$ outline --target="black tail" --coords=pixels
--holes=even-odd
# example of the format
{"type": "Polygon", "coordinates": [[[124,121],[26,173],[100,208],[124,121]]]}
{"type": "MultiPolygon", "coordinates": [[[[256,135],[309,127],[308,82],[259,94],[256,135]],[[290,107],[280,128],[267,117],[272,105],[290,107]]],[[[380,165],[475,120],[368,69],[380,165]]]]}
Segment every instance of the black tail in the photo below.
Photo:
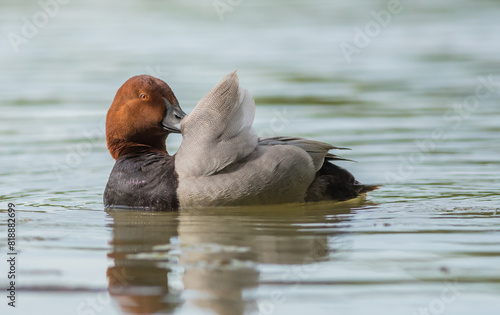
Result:
{"type": "Polygon", "coordinates": [[[321,169],[316,174],[316,176],[312,183],[309,187],[307,192],[306,201],[309,202],[329,200],[342,201],[358,197],[360,195],[379,188],[377,185],[364,185],[355,180],[354,176],[346,170],[327,161],[325,161],[321,169]]]}

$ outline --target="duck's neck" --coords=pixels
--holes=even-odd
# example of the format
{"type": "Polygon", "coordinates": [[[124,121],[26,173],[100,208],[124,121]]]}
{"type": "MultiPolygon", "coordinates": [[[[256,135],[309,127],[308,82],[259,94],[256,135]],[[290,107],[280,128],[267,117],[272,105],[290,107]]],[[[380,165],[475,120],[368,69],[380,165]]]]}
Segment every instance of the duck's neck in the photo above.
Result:
{"type": "Polygon", "coordinates": [[[108,150],[109,150],[113,158],[116,160],[123,156],[131,154],[141,154],[153,152],[168,155],[165,142],[167,137],[167,135],[155,138],[151,138],[146,141],[134,141],[118,139],[111,139],[107,141],[108,150]]]}

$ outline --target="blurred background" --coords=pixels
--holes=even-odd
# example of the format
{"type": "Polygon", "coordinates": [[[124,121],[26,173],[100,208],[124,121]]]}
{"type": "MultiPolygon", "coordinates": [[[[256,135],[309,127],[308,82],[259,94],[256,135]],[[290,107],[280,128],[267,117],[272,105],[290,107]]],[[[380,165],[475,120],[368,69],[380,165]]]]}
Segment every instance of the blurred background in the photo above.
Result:
{"type": "MultiPolygon", "coordinates": [[[[491,0],[400,0],[311,1],[209,0],[132,1],[20,0],[0,2],[1,58],[0,149],[0,202],[17,204],[19,224],[20,275],[19,312],[62,314],[178,313],[275,314],[327,313],[360,314],[375,310],[389,314],[417,314],[422,308],[433,314],[498,314],[500,286],[499,154],[500,110],[500,2],[491,0]],[[385,185],[361,203],[303,208],[226,211],[148,215],[105,214],[101,195],[114,162],[105,146],[104,118],[117,90],[131,75],[151,74],[169,83],[187,113],[223,76],[238,68],[240,83],[254,95],[258,107],[254,126],[259,135],[290,135],[310,138],[353,149],[340,154],[358,163],[340,162],[363,183],[385,185]],[[282,280],[292,270],[309,266],[307,276],[282,280]],[[446,300],[439,298],[452,282],[462,286],[446,300]],[[112,273],[117,270],[137,279],[124,283],[112,273]],[[233,224],[233,229],[223,231],[219,217],[233,224]],[[326,250],[320,255],[311,254],[317,246],[326,250]],[[346,246],[336,246],[340,234],[346,246]]],[[[166,141],[170,153],[175,153],[182,139],[174,134],[166,141]]],[[[6,249],[6,233],[1,232],[0,245],[6,249]]]]}

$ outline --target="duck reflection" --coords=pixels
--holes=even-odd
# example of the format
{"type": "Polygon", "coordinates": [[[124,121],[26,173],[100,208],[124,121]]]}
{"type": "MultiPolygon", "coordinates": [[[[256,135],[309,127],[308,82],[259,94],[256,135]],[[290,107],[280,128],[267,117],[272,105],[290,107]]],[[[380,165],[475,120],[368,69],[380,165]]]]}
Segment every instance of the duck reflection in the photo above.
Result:
{"type": "Polygon", "coordinates": [[[111,242],[112,250],[108,255],[114,261],[114,266],[108,268],[107,272],[108,280],[108,290],[113,299],[117,301],[123,312],[133,314],[172,313],[179,304],[179,293],[172,288],[169,282],[169,275],[170,269],[159,266],[158,260],[153,257],[147,256],[155,252],[155,247],[161,245],[165,246],[177,237],[177,213],[148,213],[124,211],[114,211],[108,213],[113,219],[112,229],[113,237],[111,242]]]}
{"type": "Polygon", "coordinates": [[[332,259],[332,254],[338,250],[336,243],[332,241],[336,234],[335,224],[340,221],[338,214],[351,212],[348,206],[334,208],[330,205],[313,208],[305,205],[294,205],[260,208],[207,209],[185,210],[178,213],[157,213],[111,212],[113,232],[112,250],[109,254],[115,265],[108,269],[110,294],[124,312],[136,314],[172,313],[180,307],[184,311],[204,309],[217,314],[242,314],[256,310],[257,304],[246,292],[260,284],[259,264],[291,265],[287,280],[294,282],[293,274],[296,266],[309,266],[324,260],[332,259]]]}

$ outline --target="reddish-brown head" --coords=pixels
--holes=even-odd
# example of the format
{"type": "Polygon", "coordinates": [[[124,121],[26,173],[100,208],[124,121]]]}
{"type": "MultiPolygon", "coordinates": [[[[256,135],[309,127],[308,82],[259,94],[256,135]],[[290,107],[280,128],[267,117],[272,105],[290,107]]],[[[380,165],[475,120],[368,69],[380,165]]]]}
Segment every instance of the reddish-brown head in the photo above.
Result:
{"type": "Polygon", "coordinates": [[[117,92],[113,102],[107,114],[106,123],[106,137],[108,149],[115,160],[126,154],[142,152],[159,152],[167,154],[165,141],[169,133],[181,133],[176,126],[185,115],[169,85],[161,80],[148,75],[139,75],[131,78],[124,83],[117,92]]]}

